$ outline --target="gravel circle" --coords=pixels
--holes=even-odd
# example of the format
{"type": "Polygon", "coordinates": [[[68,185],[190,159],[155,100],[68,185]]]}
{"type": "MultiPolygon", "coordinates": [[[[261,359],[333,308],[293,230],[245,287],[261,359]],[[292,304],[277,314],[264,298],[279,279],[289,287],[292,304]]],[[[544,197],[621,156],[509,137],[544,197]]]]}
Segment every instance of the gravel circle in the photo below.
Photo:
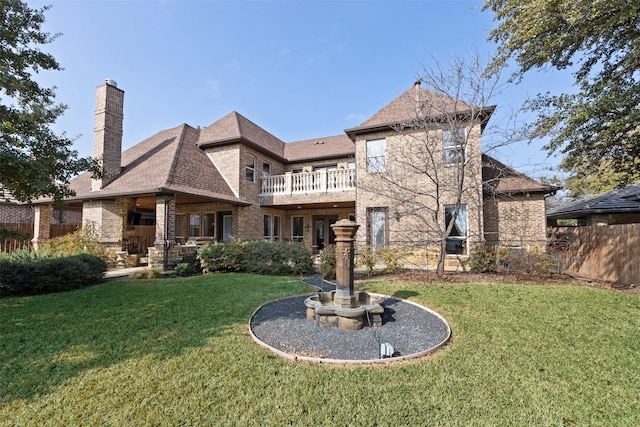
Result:
{"type": "Polygon", "coordinates": [[[257,342],[287,358],[325,362],[346,363],[352,362],[363,363],[387,362],[421,356],[429,354],[447,342],[451,334],[450,328],[445,319],[431,310],[411,302],[394,297],[388,296],[382,304],[384,308],[383,323],[381,327],[366,327],[357,331],[342,330],[335,327],[318,327],[315,320],[307,320],[304,302],[309,294],[280,299],[267,303],[256,310],[250,321],[250,331],[257,342]],[[393,357],[381,358],[379,343],[390,343],[395,352],[393,357]]]}

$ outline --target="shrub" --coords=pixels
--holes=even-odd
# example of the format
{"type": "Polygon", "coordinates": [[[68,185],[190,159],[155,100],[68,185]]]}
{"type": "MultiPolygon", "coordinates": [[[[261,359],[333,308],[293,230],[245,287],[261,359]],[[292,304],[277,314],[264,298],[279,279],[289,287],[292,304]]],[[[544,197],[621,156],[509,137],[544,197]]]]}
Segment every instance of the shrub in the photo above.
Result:
{"type": "Polygon", "coordinates": [[[28,233],[21,232],[17,230],[10,230],[0,226],[0,243],[2,243],[6,240],[12,240],[25,241],[31,238],[30,234],[28,233]]]}
{"type": "Polygon", "coordinates": [[[89,286],[100,282],[107,268],[106,262],[101,258],[85,253],[68,256],[53,256],[49,253],[39,254],[38,250],[29,259],[23,254],[0,259],[0,291],[2,296],[32,295],[70,290],[89,286]]]}
{"type": "Polygon", "coordinates": [[[72,255],[82,253],[88,253],[102,258],[108,261],[108,256],[105,250],[99,242],[95,227],[91,222],[87,222],[83,228],[79,228],[75,232],[71,233],[51,239],[43,246],[52,253],[62,255],[72,255]]]}
{"type": "Polygon", "coordinates": [[[257,274],[292,275],[302,275],[312,272],[311,254],[301,243],[282,243],[264,240],[255,241],[246,241],[216,242],[208,243],[199,248],[198,256],[203,270],[210,272],[223,271],[244,272],[257,274]]]}
{"type": "Polygon", "coordinates": [[[181,276],[188,276],[202,273],[202,269],[200,261],[198,257],[197,253],[192,253],[187,255],[180,259],[175,269],[176,275],[181,276]]]}
{"type": "MultiPolygon", "coordinates": [[[[385,265],[385,273],[397,273],[400,269],[400,260],[405,256],[405,251],[398,248],[393,248],[387,247],[383,249],[378,251],[377,254],[383,261],[385,265]]],[[[375,259],[374,262],[375,265],[375,259]]]]}
{"type": "Polygon", "coordinates": [[[374,250],[368,246],[363,246],[358,249],[358,255],[357,262],[365,267],[367,277],[372,277],[375,273],[375,266],[378,256],[374,250]]]}
{"type": "Polygon", "coordinates": [[[323,249],[320,255],[320,272],[323,278],[330,279],[336,279],[336,249],[335,245],[326,245],[323,249]]]}
{"type": "Polygon", "coordinates": [[[496,272],[498,268],[498,259],[495,246],[487,244],[475,246],[471,251],[469,259],[469,264],[472,270],[476,272],[496,272]]]}
{"type": "Polygon", "coordinates": [[[150,268],[138,271],[137,271],[131,275],[132,279],[155,279],[164,277],[164,276],[163,272],[157,269],[153,269],[150,268]]]}

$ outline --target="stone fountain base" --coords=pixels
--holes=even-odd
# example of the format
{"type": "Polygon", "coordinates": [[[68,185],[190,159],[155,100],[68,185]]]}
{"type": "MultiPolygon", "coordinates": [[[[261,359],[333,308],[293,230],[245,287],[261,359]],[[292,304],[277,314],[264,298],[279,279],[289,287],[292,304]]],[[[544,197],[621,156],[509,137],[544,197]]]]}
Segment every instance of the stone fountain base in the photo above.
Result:
{"type": "Polygon", "coordinates": [[[304,303],[306,307],[306,318],[310,320],[315,320],[317,325],[323,327],[335,327],[346,330],[359,330],[366,326],[382,326],[382,316],[384,309],[381,304],[384,300],[384,297],[371,295],[366,292],[356,291],[353,294],[354,298],[350,306],[345,307],[341,301],[336,301],[336,291],[329,292],[320,292],[305,299],[304,303]]]}

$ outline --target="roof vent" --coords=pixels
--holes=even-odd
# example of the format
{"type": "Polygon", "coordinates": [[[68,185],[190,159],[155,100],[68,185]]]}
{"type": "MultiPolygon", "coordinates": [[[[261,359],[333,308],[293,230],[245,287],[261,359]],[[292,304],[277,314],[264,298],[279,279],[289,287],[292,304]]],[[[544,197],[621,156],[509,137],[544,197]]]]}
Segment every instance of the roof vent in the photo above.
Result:
{"type": "Polygon", "coordinates": [[[105,84],[115,87],[117,87],[117,82],[115,80],[109,79],[105,79],[105,84]]]}
{"type": "Polygon", "coordinates": [[[322,144],[324,144],[324,141],[318,141],[314,142],[315,145],[322,144]]]}

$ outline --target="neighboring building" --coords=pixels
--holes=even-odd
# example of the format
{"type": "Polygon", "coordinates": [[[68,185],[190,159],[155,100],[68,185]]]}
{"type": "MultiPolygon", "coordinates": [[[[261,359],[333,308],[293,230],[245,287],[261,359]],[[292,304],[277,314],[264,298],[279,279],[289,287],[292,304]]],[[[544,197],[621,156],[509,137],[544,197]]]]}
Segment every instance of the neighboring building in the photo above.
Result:
{"type": "Polygon", "coordinates": [[[558,226],[558,220],[572,220],[578,226],[603,225],[640,223],[640,184],[633,184],[620,189],[615,189],[586,199],[573,202],[550,209],[547,214],[547,221],[550,226],[558,226]]]}
{"type": "MultiPolygon", "coordinates": [[[[300,241],[315,252],[334,242],[330,225],[340,219],[350,218],[362,225],[357,236],[358,245],[395,245],[403,233],[416,226],[396,211],[392,201],[373,192],[371,164],[381,165],[399,147],[408,148],[410,133],[395,130],[415,109],[415,100],[428,92],[415,85],[364,123],[339,135],[286,143],[234,111],[201,130],[185,124],[159,132],[122,153],[122,124],[124,92],[108,79],[97,91],[94,144],[95,157],[102,158],[107,173],[103,179],[94,181],[88,173],[73,179],[70,186],[77,194],[66,201],[68,205],[82,208],[84,222],[90,221],[99,229],[101,242],[114,251],[123,249],[125,241],[130,241],[139,226],[154,227],[154,241],[148,244],[151,264],[157,265],[166,254],[171,261],[200,242],[211,240],[221,241],[262,239],[300,241]]],[[[464,215],[456,221],[455,243],[451,245],[452,260],[467,256],[473,245],[485,240],[502,245],[546,245],[544,196],[555,189],[536,182],[481,153],[481,133],[493,110],[485,109],[481,120],[468,124],[469,140],[466,155],[473,167],[468,167],[469,181],[475,182],[475,193],[465,197],[464,215]]],[[[51,209],[46,201],[39,201],[35,212],[51,209]]],[[[443,130],[433,128],[430,135],[443,139],[443,130]]],[[[443,198],[442,217],[447,217],[447,202],[443,198]]],[[[445,144],[442,155],[446,164],[449,147],[445,144]]],[[[34,240],[49,237],[38,233],[34,240]]]]}
{"type": "MultiPolygon", "coordinates": [[[[35,211],[34,207],[27,203],[18,202],[5,190],[0,189],[2,193],[2,197],[0,197],[0,227],[6,228],[12,230],[16,230],[33,235],[33,229],[35,218],[35,211]]],[[[80,226],[82,223],[82,209],[58,206],[53,206],[48,223],[52,225],[60,225],[62,224],[80,226]]]]}

